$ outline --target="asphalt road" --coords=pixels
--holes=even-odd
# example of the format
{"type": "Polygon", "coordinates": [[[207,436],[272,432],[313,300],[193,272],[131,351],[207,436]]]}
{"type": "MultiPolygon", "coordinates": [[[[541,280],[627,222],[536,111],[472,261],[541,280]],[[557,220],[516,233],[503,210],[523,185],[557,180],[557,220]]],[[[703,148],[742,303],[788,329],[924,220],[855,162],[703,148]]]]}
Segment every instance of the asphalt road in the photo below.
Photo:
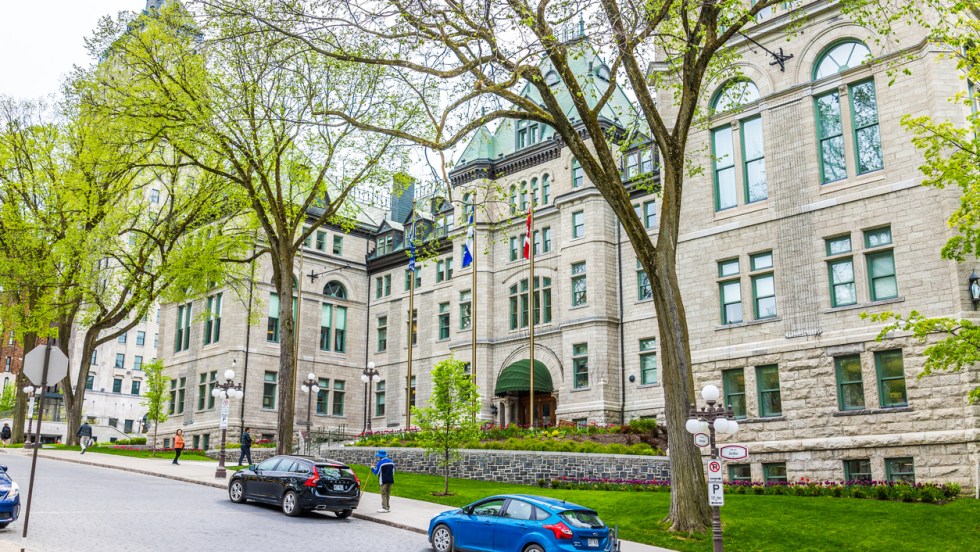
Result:
{"type": "MultiPolygon", "coordinates": [[[[333,514],[314,513],[298,518],[289,518],[273,507],[253,504],[236,505],[230,502],[224,490],[121,471],[39,458],[27,544],[29,552],[170,552],[184,550],[270,551],[405,552],[431,551],[424,535],[352,518],[340,521],[333,514]]],[[[30,458],[0,453],[0,464],[7,465],[10,476],[20,484],[25,508],[30,472],[30,458]]],[[[20,546],[26,509],[22,509],[20,519],[0,532],[0,540],[20,546]]]]}

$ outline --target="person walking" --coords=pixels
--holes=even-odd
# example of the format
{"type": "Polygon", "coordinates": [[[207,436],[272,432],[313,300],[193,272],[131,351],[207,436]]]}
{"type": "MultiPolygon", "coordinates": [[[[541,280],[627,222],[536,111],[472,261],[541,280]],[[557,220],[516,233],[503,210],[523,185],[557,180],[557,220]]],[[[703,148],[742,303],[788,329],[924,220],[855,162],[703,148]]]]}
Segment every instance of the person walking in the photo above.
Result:
{"type": "Polygon", "coordinates": [[[174,441],[174,446],[175,456],[172,464],[179,465],[178,460],[185,445],[182,430],[178,429],[175,436],[174,441]]]}
{"type": "Polygon", "coordinates": [[[8,423],[4,423],[3,427],[0,431],[0,440],[5,449],[10,443],[12,433],[8,423]]]}
{"type": "Polygon", "coordinates": [[[79,428],[76,433],[76,435],[79,439],[79,444],[81,448],[81,454],[85,453],[90,444],[92,436],[92,429],[86,420],[79,428]]]}
{"type": "Polygon", "coordinates": [[[378,460],[375,466],[371,469],[372,473],[378,475],[380,485],[381,499],[381,507],[377,510],[380,514],[390,512],[390,499],[391,489],[394,482],[395,463],[388,457],[385,450],[379,450],[376,454],[378,460]]]}
{"type": "Polygon", "coordinates": [[[252,443],[252,439],[250,433],[250,428],[246,427],[241,435],[240,444],[240,455],[238,465],[242,466],[243,459],[248,459],[248,464],[252,464],[250,449],[252,443]]]}

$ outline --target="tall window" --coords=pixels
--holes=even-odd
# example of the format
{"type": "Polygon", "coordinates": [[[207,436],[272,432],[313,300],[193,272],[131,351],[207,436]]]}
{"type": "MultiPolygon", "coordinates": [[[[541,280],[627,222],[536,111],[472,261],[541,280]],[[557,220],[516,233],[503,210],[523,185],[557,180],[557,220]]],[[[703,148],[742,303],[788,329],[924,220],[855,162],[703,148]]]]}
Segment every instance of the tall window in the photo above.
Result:
{"type": "Polygon", "coordinates": [[[583,185],[584,181],[584,170],[580,164],[577,159],[573,159],[571,167],[572,179],[572,187],[577,188],[583,185]]]}
{"type": "Polygon", "coordinates": [[[171,379],[170,382],[169,401],[168,410],[168,414],[172,415],[176,413],[176,395],[177,379],[171,379]]]}
{"type": "MultiPolygon", "coordinates": [[[[715,210],[720,211],[738,206],[740,202],[747,204],[768,198],[762,118],[755,114],[734,123],[729,121],[713,129],[711,133],[714,164],[715,210]],[[739,136],[736,142],[736,127],[739,136]]],[[[712,113],[725,113],[758,100],[760,96],[758,88],[752,81],[745,79],[736,79],[725,82],[716,93],[711,104],[712,113]]]]}
{"type": "Polygon", "coordinates": [[[722,372],[724,393],[725,405],[733,408],[736,419],[743,419],[747,417],[744,369],[738,369],[726,370],[722,372]]]}
{"type": "Polygon", "coordinates": [[[739,270],[739,263],[738,259],[732,259],[730,260],[722,261],[718,263],[719,277],[723,279],[719,283],[721,306],[721,314],[722,324],[731,324],[743,322],[741,298],[741,284],[738,278],[739,270]]]}
{"type": "Polygon", "coordinates": [[[510,211],[511,215],[515,215],[519,212],[518,193],[518,189],[516,184],[512,184],[510,187],[509,201],[510,211]]]}
{"type": "Polygon", "coordinates": [[[439,328],[439,339],[444,340],[449,339],[450,333],[450,303],[447,302],[439,304],[438,326],[439,328]]]}
{"type": "Polygon", "coordinates": [[[385,416],[385,381],[383,380],[375,383],[375,402],[374,415],[377,417],[385,416]]]}
{"type": "Polygon", "coordinates": [[[316,231],[316,249],[320,251],[325,251],[326,245],[326,233],[322,231],[316,231]]]}
{"type": "Polygon", "coordinates": [[[205,344],[215,343],[219,340],[220,334],[222,299],[222,293],[218,293],[207,298],[207,319],[205,325],[205,344]]]}
{"type": "Polygon", "coordinates": [[[208,394],[207,389],[208,377],[208,373],[201,373],[199,376],[199,381],[197,391],[197,410],[204,410],[206,403],[208,394]]]}
{"type": "Polygon", "coordinates": [[[776,417],[782,415],[778,368],[775,364],[768,366],[761,366],[756,368],[756,376],[758,388],[759,413],[761,417],[776,417]]]}
{"type": "Polygon", "coordinates": [[[641,384],[648,385],[657,383],[656,340],[652,338],[639,340],[640,360],[641,384]]]}
{"type": "Polygon", "coordinates": [[[279,313],[280,307],[278,294],[274,293],[270,293],[269,300],[267,326],[267,341],[278,343],[279,341],[279,313]]]}
{"type": "Polygon", "coordinates": [[[868,273],[870,297],[872,301],[889,299],[898,297],[898,292],[891,232],[889,227],[864,232],[865,246],[867,250],[866,257],[868,273]]]}
{"type": "MultiPolygon", "coordinates": [[[[405,292],[410,290],[412,284],[411,279],[411,270],[405,270],[404,287],[405,292]]],[[[421,272],[421,267],[417,267],[415,274],[415,288],[416,290],[420,288],[422,283],[421,272]]]]}
{"type": "Polygon", "coordinates": [[[475,193],[468,192],[463,195],[463,220],[468,224],[471,217],[475,218],[475,193]]]}
{"type": "Polygon", "coordinates": [[[712,130],[712,137],[714,164],[715,197],[716,211],[737,207],[737,186],[735,170],[735,162],[733,136],[731,125],[726,125],[720,128],[712,130]]]}
{"type": "Polygon", "coordinates": [[[647,273],[643,269],[639,260],[637,260],[637,268],[636,272],[637,276],[638,301],[648,300],[652,299],[652,288],[647,273]]]}
{"type": "Polygon", "coordinates": [[[550,174],[544,174],[542,178],[541,185],[541,204],[546,205],[550,204],[551,195],[550,188],[550,174]]]}
{"type": "Polygon", "coordinates": [[[572,238],[575,239],[580,238],[584,236],[584,224],[585,224],[583,211],[572,212],[572,238]]]}
{"type": "Polygon", "coordinates": [[[179,378],[177,383],[176,398],[176,414],[183,414],[185,408],[186,388],[186,377],[179,378]]]}
{"type": "Polygon", "coordinates": [[[383,278],[379,276],[375,278],[375,298],[380,299],[383,294],[383,278]]]}
{"type": "Polygon", "coordinates": [[[531,205],[536,206],[540,205],[540,196],[539,194],[540,190],[539,181],[537,177],[531,178],[531,205]]]}
{"type": "Polygon", "coordinates": [[[140,371],[142,370],[143,356],[141,355],[135,355],[134,359],[133,368],[135,370],[140,371]]]}
{"type": "Polygon", "coordinates": [[[469,329],[472,323],[471,316],[471,297],[472,295],[471,290],[460,291],[459,298],[459,317],[460,321],[459,328],[461,330],[469,329]]]}
{"type": "MultiPolygon", "coordinates": [[[[540,230],[541,234],[542,244],[541,253],[547,253],[551,251],[552,247],[551,231],[550,227],[544,227],[540,230]]],[[[537,234],[537,231],[534,232],[537,234]]]]}
{"type": "Polygon", "coordinates": [[[141,383],[140,381],[132,381],[131,384],[131,394],[134,395],[139,395],[140,391],[141,383]]]}
{"type": "Polygon", "coordinates": [[[123,380],[122,378],[114,378],[113,381],[112,389],[112,393],[120,394],[122,386],[123,380]]]}
{"type": "Polygon", "coordinates": [[[180,352],[189,349],[189,338],[191,315],[191,302],[177,307],[177,320],[175,338],[175,352],[180,352]]]}
{"type": "Polygon", "coordinates": [[[851,114],[857,175],[883,169],[883,160],[874,80],[870,80],[850,86],[851,114]]]}
{"type": "Polygon", "coordinates": [[[121,353],[117,353],[116,355],[115,362],[115,368],[121,368],[119,369],[125,368],[125,354],[121,353]]]}
{"type": "Polygon", "coordinates": [[[417,309],[413,309],[411,313],[411,321],[409,325],[409,328],[411,336],[411,341],[413,346],[417,344],[418,317],[418,313],[417,309]]]}
{"type": "Polygon", "coordinates": [[[409,393],[410,405],[412,407],[416,406],[416,383],[417,379],[415,375],[412,375],[410,382],[410,389],[409,393]]]}
{"type": "Polygon", "coordinates": [[[526,212],[528,209],[528,187],[526,181],[522,181],[519,186],[520,206],[520,212],[526,212]]]}
{"type": "Polygon", "coordinates": [[[346,351],[346,335],[347,307],[322,303],[321,308],[320,350],[327,351],[331,351],[342,353],[346,351]]]}
{"type": "Polygon", "coordinates": [[[124,333],[120,335],[119,335],[117,339],[117,343],[123,344],[127,343],[127,335],[128,334],[124,333]]]}
{"type": "Polygon", "coordinates": [[[753,295],[754,316],[756,320],[775,317],[777,315],[775,289],[773,269],[773,259],[772,252],[767,252],[750,256],[750,264],[752,272],[751,278],[753,295]]]}
{"type": "Polygon", "coordinates": [[[136,345],[140,346],[144,346],[145,344],[145,331],[137,331],[136,340],[136,345]]]}
{"type": "Polygon", "coordinates": [[[878,351],[874,355],[878,381],[880,404],[882,408],[904,407],[908,405],[902,350],[878,351]]]}
{"type": "MultiPolygon", "coordinates": [[[[88,390],[93,390],[94,384],[94,378],[95,378],[94,374],[90,374],[87,376],[85,389],[88,390]]],[[[10,358],[9,356],[8,359],[10,358]]]]}
{"type": "Polygon", "coordinates": [[[834,358],[838,395],[838,404],[841,411],[865,409],[865,404],[862,371],[859,355],[849,355],[834,358]]]}
{"type": "MultiPolygon", "coordinates": [[[[510,330],[528,327],[530,307],[529,284],[528,279],[523,279],[518,283],[511,286],[509,292],[509,308],[510,330]]],[[[550,323],[552,318],[552,285],[551,278],[535,276],[535,301],[534,318],[535,324],[550,323]]]]}
{"type": "Polygon", "coordinates": [[[158,204],[160,201],[160,191],[157,189],[151,189],[150,198],[150,202],[153,204],[158,204]]]}
{"type": "Polygon", "coordinates": [[[345,388],[345,381],[339,380],[334,380],[333,396],[333,407],[332,414],[335,416],[344,416],[345,388]]]}
{"type": "Polygon", "coordinates": [[[835,307],[852,305],[857,302],[853,261],[850,235],[826,239],[827,262],[830,286],[831,305],[835,307]]]}
{"type": "Polygon", "coordinates": [[[742,142],[742,172],[744,180],[745,202],[751,203],[767,199],[768,196],[762,121],[761,116],[743,120],[740,127],[742,142]]]}
{"type": "Polygon", "coordinates": [[[445,259],[436,260],[436,281],[439,282],[451,279],[453,274],[453,261],[452,257],[448,257],[445,259]]]}
{"type": "Polygon", "coordinates": [[[653,200],[643,202],[642,207],[642,212],[641,216],[645,229],[653,229],[656,225],[656,207],[654,199],[653,200]]]}
{"type": "Polygon", "coordinates": [[[328,408],[328,401],[330,392],[329,385],[329,379],[325,378],[319,378],[318,385],[318,392],[316,398],[316,405],[315,409],[317,415],[326,415],[329,413],[328,408]]]}
{"type": "Polygon", "coordinates": [[[580,262],[571,264],[571,272],[572,276],[571,280],[572,288],[572,306],[579,306],[587,304],[587,287],[586,262],[580,262]]]}
{"type": "Polygon", "coordinates": [[[520,253],[522,246],[517,236],[511,236],[509,239],[509,261],[515,261],[522,257],[520,253]]]}
{"type": "Polygon", "coordinates": [[[275,409],[276,405],[277,377],[277,372],[264,372],[262,403],[262,408],[270,410],[275,409]]]}
{"type": "Polygon", "coordinates": [[[338,255],[342,255],[343,251],[343,237],[339,235],[333,235],[333,246],[332,250],[333,254],[338,255]]]}
{"type": "Polygon", "coordinates": [[[588,345],[584,343],[580,344],[574,344],[572,347],[573,383],[574,388],[584,388],[589,386],[589,370],[588,345]]]}
{"type": "Polygon", "coordinates": [[[379,316],[377,320],[377,352],[383,352],[387,350],[387,336],[388,316],[379,316]]]}

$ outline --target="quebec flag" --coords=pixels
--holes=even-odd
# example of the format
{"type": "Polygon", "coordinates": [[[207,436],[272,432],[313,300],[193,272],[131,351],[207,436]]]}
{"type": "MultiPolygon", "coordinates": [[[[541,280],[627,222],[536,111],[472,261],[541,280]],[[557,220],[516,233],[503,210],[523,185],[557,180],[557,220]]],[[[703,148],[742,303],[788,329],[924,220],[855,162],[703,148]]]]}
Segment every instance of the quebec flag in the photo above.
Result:
{"type": "Polygon", "coordinates": [[[416,250],[414,240],[414,231],[412,237],[409,241],[410,252],[410,256],[408,265],[408,269],[414,272],[417,270],[416,263],[416,250]]]}
{"type": "Polygon", "coordinates": [[[471,214],[469,218],[467,236],[464,244],[463,251],[462,267],[468,267],[473,261],[474,235],[474,226],[473,215],[471,214]]]}

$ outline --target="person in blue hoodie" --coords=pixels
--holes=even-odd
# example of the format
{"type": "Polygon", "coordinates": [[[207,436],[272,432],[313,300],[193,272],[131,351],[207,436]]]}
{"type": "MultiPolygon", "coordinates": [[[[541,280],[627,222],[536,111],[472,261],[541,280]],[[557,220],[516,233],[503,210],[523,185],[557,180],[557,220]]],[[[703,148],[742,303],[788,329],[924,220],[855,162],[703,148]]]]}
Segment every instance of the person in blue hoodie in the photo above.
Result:
{"type": "Polygon", "coordinates": [[[380,513],[386,513],[390,511],[390,499],[391,489],[394,482],[395,463],[388,457],[385,450],[379,450],[376,454],[378,460],[375,466],[371,469],[372,473],[378,475],[380,485],[381,499],[381,507],[377,511],[380,513]]]}

